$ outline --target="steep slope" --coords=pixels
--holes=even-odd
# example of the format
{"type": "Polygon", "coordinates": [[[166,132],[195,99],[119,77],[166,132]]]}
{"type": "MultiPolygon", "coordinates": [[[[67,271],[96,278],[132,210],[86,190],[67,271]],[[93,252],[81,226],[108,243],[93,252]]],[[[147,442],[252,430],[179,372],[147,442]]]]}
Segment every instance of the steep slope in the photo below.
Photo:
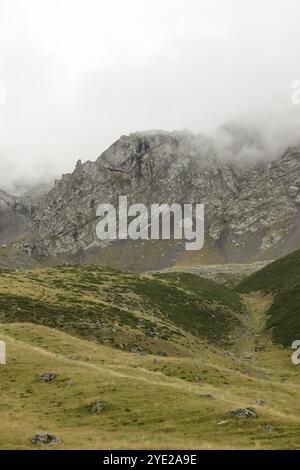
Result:
{"type": "Polygon", "coordinates": [[[191,274],[176,273],[141,276],[111,269],[92,266],[66,266],[20,273],[4,272],[0,273],[0,321],[5,322],[30,322],[54,327],[97,342],[110,344],[123,350],[156,352],[158,354],[190,354],[199,348],[199,339],[217,344],[229,344],[231,333],[239,325],[244,309],[238,295],[232,290],[191,274]]]}
{"type": "Polygon", "coordinates": [[[229,221],[227,230],[229,230],[229,239],[233,242],[228,244],[228,236],[225,240],[224,250],[226,254],[234,259],[240,255],[243,259],[247,252],[254,254],[256,259],[266,258],[273,259],[288,252],[299,248],[300,239],[299,224],[300,188],[300,150],[295,148],[289,148],[280,159],[269,164],[251,178],[243,188],[233,204],[228,207],[226,217],[229,221]]]}
{"type": "Polygon", "coordinates": [[[39,266],[40,263],[32,257],[33,248],[31,231],[32,229],[32,217],[34,210],[34,202],[29,198],[21,198],[13,196],[0,189],[0,268],[24,269],[39,266]]]}
{"type": "Polygon", "coordinates": [[[242,281],[237,287],[238,291],[243,293],[256,291],[260,291],[274,295],[274,300],[268,312],[267,328],[272,329],[273,337],[275,341],[285,346],[290,347],[293,341],[300,338],[300,250],[270,264],[261,270],[242,281]]]}
{"type": "Polygon", "coordinates": [[[31,210],[30,206],[26,202],[8,194],[0,189],[0,246],[5,245],[10,242],[14,240],[24,233],[27,229],[29,225],[30,221],[31,210]]]}

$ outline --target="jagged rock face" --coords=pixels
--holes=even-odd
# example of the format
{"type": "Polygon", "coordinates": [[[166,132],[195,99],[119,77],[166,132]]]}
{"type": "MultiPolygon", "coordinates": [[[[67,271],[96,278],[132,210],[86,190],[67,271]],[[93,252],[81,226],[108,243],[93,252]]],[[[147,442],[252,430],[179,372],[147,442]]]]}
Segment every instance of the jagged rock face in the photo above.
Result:
{"type": "MultiPolygon", "coordinates": [[[[300,151],[295,148],[288,149],[282,158],[260,167],[238,162],[233,158],[231,162],[222,158],[212,141],[200,135],[196,136],[188,133],[147,132],[123,136],[99,157],[96,162],[78,162],[73,173],[64,175],[32,211],[33,231],[33,245],[37,256],[55,256],[64,261],[102,262],[102,258],[95,255],[99,252],[108,253],[114,251],[114,263],[126,250],[126,256],[121,267],[131,267],[131,257],[140,257],[138,269],[154,269],[156,263],[147,265],[142,255],[149,250],[149,242],[113,242],[108,246],[96,238],[96,208],[101,203],[111,203],[118,206],[118,196],[127,195],[129,204],[139,202],[148,206],[152,203],[204,203],[206,230],[209,243],[228,261],[246,261],[267,257],[277,257],[276,246],[282,253],[300,246],[300,234],[297,230],[300,204],[300,151]]],[[[172,264],[183,248],[181,241],[174,246],[168,245],[158,256],[164,260],[162,267],[172,264]]]]}
{"type": "Polygon", "coordinates": [[[101,203],[111,203],[117,205],[119,196],[127,194],[129,203],[140,202],[148,206],[152,203],[206,203],[206,217],[210,224],[224,212],[226,202],[239,192],[239,182],[229,165],[218,160],[213,147],[207,139],[186,134],[148,133],[150,134],[135,134],[122,137],[97,159],[95,163],[87,162],[83,164],[79,161],[74,172],[70,175],[65,175],[56,185],[34,215],[34,222],[39,235],[44,241],[49,252],[59,255],[66,252],[75,254],[80,250],[85,250],[101,246],[101,242],[95,237],[96,207],[101,203]]]}
{"type": "Polygon", "coordinates": [[[20,235],[24,233],[30,224],[31,208],[30,204],[6,193],[0,189],[0,246],[5,245],[13,240],[20,235]]]}
{"type": "MultiPolygon", "coordinates": [[[[238,197],[233,199],[232,204],[229,204],[224,217],[226,224],[224,228],[223,237],[227,245],[236,247],[235,252],[240,254],[243,260],[247,257],[247,249],[251,253],[262,254],[277,245],[281,245],[284,251],[284,244],[289,252],[289,239],[294,238],[296,242],[300,243],[300,233],[298,228],[300,192],[300,151],[294,148],[289,148],[280,159],[268,165],[242,184],[238,197]]],[[[295,248],[291,245],[290,249],[295,248]]]]}

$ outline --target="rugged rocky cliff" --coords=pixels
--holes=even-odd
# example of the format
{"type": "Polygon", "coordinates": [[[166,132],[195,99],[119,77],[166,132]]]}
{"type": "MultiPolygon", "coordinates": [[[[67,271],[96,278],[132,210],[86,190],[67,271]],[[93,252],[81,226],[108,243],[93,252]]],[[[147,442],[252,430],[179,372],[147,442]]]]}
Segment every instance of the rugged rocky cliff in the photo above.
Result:
{"type": "Polygon", "coordinates": [[[32,210],[30,202],[10,195],[0,189],[0,244],[2,247],[24,233],[29,225],[31,220],[32,210]]]}
{"type": "MultiPolygon", "coordinates": [[[[226,261],[243,262],[276,257],[300,246],[300,235],[298,227],[300,201],[300,149],[290,148],[279,158],[274,158],[271,163],[254,163],[236,158],[234,152],[225,158],[212,140],[200,135],[193,135],[188,132],[167,133],[160,131],[124,135],[93,162],[78,162],[73,173],[64,175],[40,201],[33,204],[26,211],[26,219],[30,216],[31,224],[26,241],[18,241],[17,246],[35,259],[43,262],[48,259],[63,262],[89,262],[110,264],[129,269],[146,270],[169,266],[175,263],[183,263],[188,255],[188,264],[226,261]],[[185,253],[182,242],[115,241],[107,245],[96,238],[95,229],[97,221],[96,208],[101,203],[118,204],[119,195],[127,195],[129,202],[141,202],[148,206],[152,203],[204,203],[207,238],[204,249],[199,253],[185,253]]],[[[9,222],[1,212],[1,227],[10,226],[9,222]]],[[[14,214],[19,213],[15,206],[14,214]]],[[[23,208],[29,205],[23,202],[23,208]]]]}

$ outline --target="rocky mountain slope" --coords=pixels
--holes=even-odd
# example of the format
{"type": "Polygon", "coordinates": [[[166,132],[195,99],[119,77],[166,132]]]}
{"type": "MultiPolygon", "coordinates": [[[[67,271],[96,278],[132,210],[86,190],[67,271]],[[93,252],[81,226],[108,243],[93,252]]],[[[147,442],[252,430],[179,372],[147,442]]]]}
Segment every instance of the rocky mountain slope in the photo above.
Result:
{"type": "MultiPolygon", "coordinates": [[[[201,135],[194,135],[187,132],[173,132],[153,131],[122,136],[94,162],[78,162],[73,173],[64,175],[47,194],[37,201],[31,202],[30,219],[30,229],[26,226],[27,231],[26,240],[19,240],[12,248],[27,253],[34,262],[73,262],[105,264],[132,270],[149,270],[165,268],[174,264],[187,265],[229,262],[249,262],[266,259],[273,259],[300,247],[300,148],[290,148],[279,158],[274,157],[272,163],[242,158],[238,155],[251,155],[251,145],[263,155],[262,143],[251,134],[251,139],[239,141],[223,154],[213,140],[201,135]],[[206,244],[201,252],[187,253],[181,241],[116,241],[109,244],[99,241],[96,237],[96,208],[101,203],[111,203],[117,206],[119,195],[127,195],[129,203],[140,202],[149,207],[151,203],[205,203],[206,244]]],[[[0,222],[2,229],[10,226],[10,221],[1,215],[0,222]]]]}
{"type": "Polygon", "coordinates": [[[0,246],[6,245],[21,235],[26,231],[30,224],[32,213],[32,209],[30,201],[20,199],[8,194],[4,191],[0,189],[0,246]]]}

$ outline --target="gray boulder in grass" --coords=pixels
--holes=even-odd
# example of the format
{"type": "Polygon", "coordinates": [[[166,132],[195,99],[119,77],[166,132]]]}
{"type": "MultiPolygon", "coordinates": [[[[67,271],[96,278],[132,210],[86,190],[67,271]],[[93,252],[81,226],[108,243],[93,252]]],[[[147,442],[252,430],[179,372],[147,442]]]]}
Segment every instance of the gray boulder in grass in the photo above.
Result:
{"type": "Polygon", "coordinates": [[[99,400],[96,401],[90,405],[90,411],[91,413],[96,414],[103,412],[105,408],[105,403],[99,400]]]}
{"type": "Polygon", "coordinates": [[[53,381],[56,377],[56,374],[51,372],[45,372],[41,374],[40,379],[41,382],[46,383],[53,381]]]}
{"type": "Polygon", "coordinates": [[[247,419],[252,419],[257,418],[256,408],[250,407],[248,408],[242,408],[234,410],[228,413],[230,416],[235,417],[247,419]]]}
{"type": "Polygon", "coordinates": [[[60,443],[60,439],[56,436],[51,434],[41,432],[36,434],[35,434],[31,439],[32,444],[37,445],[43,445],[41,444],[48,445],[57,445],[60,443]]]}

